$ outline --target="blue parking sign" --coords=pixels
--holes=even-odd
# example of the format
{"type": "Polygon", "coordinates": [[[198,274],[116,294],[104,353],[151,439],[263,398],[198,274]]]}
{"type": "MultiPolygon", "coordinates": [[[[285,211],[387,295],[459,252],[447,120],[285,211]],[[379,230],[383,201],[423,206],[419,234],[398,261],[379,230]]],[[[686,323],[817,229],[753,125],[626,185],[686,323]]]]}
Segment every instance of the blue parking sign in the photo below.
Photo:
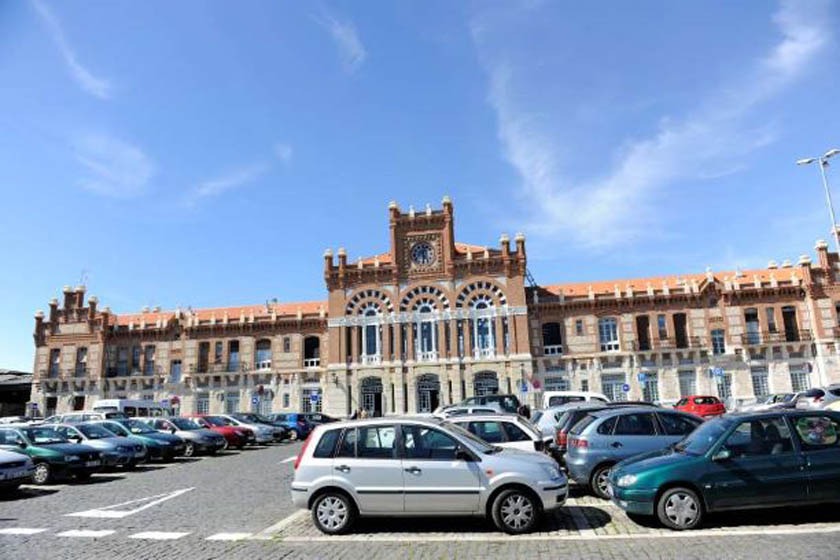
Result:
{"type": "Polygon", "coordinates": [[[521,392],[523,393],[527,393],[528,391],[528,384],[526,381],[522,381],[521,384],[521,392]]]}
{"type": "Polygon", "coordinates": [[[712,367],[711,370],[712,375],[719,378],[724,376],[724,372],[723,368],[717,367],[712,367]]]}
{"type": "Polygon", "coordinates": [[[625,393],[630,391],[630,385],[625,383],[625,384],[622,385],[622,391],[625,392],[625,393]]]}
{"type": "Polygon", "coordinates": [[[318,402],[320,399],[320,397],[318,393],[311,393],[310,396],[310,400],[313,404],[318,402]]]}

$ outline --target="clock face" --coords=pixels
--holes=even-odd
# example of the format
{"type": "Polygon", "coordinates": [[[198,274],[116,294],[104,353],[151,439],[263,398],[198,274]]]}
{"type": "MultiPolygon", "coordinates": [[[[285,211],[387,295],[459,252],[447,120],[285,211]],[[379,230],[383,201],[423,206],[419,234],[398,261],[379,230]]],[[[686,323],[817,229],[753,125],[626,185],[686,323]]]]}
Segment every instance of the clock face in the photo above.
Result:
{"type": "Polygon", "coordinates": [[[433,247],[428,242],[418,242],[411,247],[411,259],[415,264],[425,266],[431,265],[435,260],[435,255],[433,247]]]}

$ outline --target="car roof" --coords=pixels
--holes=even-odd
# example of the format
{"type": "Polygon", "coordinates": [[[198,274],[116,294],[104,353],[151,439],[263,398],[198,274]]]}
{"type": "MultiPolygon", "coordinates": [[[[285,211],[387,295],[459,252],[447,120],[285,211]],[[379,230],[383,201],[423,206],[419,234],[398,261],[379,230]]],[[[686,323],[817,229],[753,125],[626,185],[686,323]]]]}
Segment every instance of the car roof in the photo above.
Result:
{"type": "MultiPolygon", "coordinates": [[[[326,429],[333,429],[347,427],[351,427],[375,425],[404,424],[408,423],[423,424],[431,426],[440,426],[444,424],[444,420],[434,417],[424,417],[405,415],[399,415],[397,416],[391,416],[365,419],[345,420],[341,420],[325,425],[326,429]]],[[[477,416],[472,416],[469,418],[474,418],[477,416]]]]}
{"type": "Polygon", "coordinates": [[[629,406],[625,407],[607,407],[594,411],[590,414],[599,418],[613,416],[636,413],[648,413],[656,411],[662,411],[680,414],[686,414],[680,411],[672,409],[662,409],[657,407],[653,409],[649,406],[629,406]]]}
{"type": "Polygon", "coordinates": [[[786,416],[790,417],[807,416],[823,414],[828,414],[836,417],[840,416],[840,412],[831,410],[823,409],[809,410],[811,409],[774,409],[765,411],[742,411],[729,413],[722,416],[722,418],[743,421],[745,420],[758,419],[775,416],[786,416]]]}
{"type": "Polygon", "coordinates": [[[464,421],[514,421],[521,417],[515,414],[509,413],[507,414],[483,414],[461,415],[450,418],[447,418],[447,421],[455,422],[464,421]]]}

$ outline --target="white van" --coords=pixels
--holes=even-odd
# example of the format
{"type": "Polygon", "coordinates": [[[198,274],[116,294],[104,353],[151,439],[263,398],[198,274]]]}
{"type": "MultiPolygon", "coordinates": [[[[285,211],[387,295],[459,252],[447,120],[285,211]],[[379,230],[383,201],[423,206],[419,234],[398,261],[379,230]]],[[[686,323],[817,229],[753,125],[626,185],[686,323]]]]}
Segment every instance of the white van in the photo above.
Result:
{"type": "Polygon", "coordinates": [[[606,396],[600,393],[583,391],[544,391],[543,398],[542,408],[545,409],[575,402],[601,402],[606,403],[610,402],[606,396]]]}
{"type": "Polygon", "coordinates": [[[92,409],[95,412],[123,412],[129,417],[150,417],[171,416],[172,412],[171,408],[155,401],[149,400],[109,399],[103,399],[96,402],[92,409]]]}

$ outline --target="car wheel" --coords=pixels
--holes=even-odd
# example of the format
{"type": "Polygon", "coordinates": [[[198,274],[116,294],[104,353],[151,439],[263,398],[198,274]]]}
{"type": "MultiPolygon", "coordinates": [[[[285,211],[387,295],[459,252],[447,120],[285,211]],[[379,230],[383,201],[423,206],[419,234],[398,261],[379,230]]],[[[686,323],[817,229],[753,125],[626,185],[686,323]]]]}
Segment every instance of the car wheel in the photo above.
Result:
{"type": "Polygon", "coordinates": [[[539,517],[539,506],[533,496],[528,492],[518,489],[510,489],[500,493],[495,500],[492,507],[492,517],[497,528],[509,534],[522,534],[531,531],[539,517]]]}
{"type": "Polygon", "coordinates": [[[612,465],[601,465],[596,468],[592,474],[590,480],[590,487],[595,495],[603,499],[610,499],[607,491],[609,475],[612,467],[612,465]]]}
{"type": "Polygon", "coordinates": [[[219,449],[223,451],[228,450],[229,447],[229,443],[227,439],[225,439],[223,445],[223,446],[219,449]]]}
{"type": "Polygon", "coordinates": [[[326,492],[315,499],[312,508],[312,517],[315,525],[322,533],[333,535],[347,532],[356,518],[356,514],[354,506],[350,500],[345,494],[337,492],[326,492]]]}
{"type": "Polygon", "coordinates": [[[289,440],[291,441],[295,441],[297,440],[299,436],[297,430],[293,429],[289,431],[289,440]]]}
{"type": "Polygon", "coordinates": [[[697,494],[690,489],[678,487],[670,489],[663,493],[657,504],[657,516],[664,525],[675,530],[686,530],[696,528],[700,523],[703,517],[703,511],[702,504],[697,494]]]}
{"type": "Polygon", "coordinates": [[[40,463],[36,464],[33,476],[33,480],[34,484],[41,485],[46,484],[51,481],[52,475],[50,465],[46,463],[40,463]]]}
{"type": "Polygon", "coordinates": [[[124,468],[127,470],[132,470],[136,468],[137,466],[137,462],[136,460],[132,460],[125,464],[124,468]]]}
{"type": "Polygon", "coordinates": [[[184,457],[192,457],[195,453],[195,447],[193,443],[191,442],[186,442],[184,450],[184,454],[183,452],[184,457]]]}

